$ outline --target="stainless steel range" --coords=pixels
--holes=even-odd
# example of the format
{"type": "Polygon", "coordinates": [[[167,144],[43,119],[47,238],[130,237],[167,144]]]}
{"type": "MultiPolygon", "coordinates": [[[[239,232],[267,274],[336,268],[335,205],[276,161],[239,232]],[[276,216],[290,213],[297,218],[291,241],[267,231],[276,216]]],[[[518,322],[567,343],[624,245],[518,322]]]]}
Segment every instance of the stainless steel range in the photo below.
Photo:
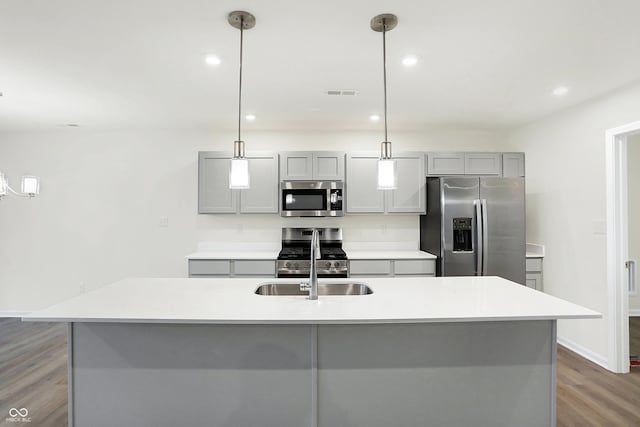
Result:
{"type": "MultiPolygon", "coordinates": [[[[276,262],[277,278],[299,278],[310,277],[310,249],[312,232],[314,228],[282,228],[282,247],[276,262]]],[[[316,261],[318,277],[329,277],[344,278],[348,277],[347,255],[342,248],[342,232],[340,228],[316,228],[319,232],[320,256],[316,261]]]]}

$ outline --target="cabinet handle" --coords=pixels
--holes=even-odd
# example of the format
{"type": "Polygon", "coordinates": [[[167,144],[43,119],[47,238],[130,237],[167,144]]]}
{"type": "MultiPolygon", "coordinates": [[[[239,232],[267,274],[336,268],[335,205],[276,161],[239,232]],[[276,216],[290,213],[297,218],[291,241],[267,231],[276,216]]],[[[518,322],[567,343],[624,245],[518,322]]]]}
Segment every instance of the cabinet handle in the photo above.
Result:
{"type": "Polygon", "coordinates": [[[628,260],[625,264],[625,266],[628,270],[628,290],[629,294],[633,295],[637,295],[636,272],[636,260],[628,260]]]}

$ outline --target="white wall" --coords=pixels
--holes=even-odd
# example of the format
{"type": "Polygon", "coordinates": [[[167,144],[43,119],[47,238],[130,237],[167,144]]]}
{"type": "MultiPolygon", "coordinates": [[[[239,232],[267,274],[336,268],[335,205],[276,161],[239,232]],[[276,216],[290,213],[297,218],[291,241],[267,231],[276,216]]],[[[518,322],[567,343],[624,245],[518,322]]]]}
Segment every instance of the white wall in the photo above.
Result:
{"type": "Polygon", "coordinates": [[[569,109],[512,131],[508,137],[513,149],[527,152],[527,241],[543,243],[546,247],[546,256],[544,260],[544,287],[546,292],[604,313],[604,320],[559,321],[558,336],[578,346],[603,363],[607,356],[607,306],[605,218],[606,214],[605,155],[605,131],[610,128],[640,120],[640,84],[619,90],[609,95],[569,109]]]}
{"type": "MultiPolygon", "coordinates": [[[[628,203],[628,215],[629,221],[628,230],[629,258],[640,262],[640,163],[640,134],[636,134],[627,138],[628,203]]],[[[630,314],[636,315],[640,315],[640,294],[629,296],[629,306],[630,314]]]]}
{"type": "MultiPolygon", "coordinates": [[[[303,225],[313,220],[283,219],[276,215],[197,215],[197,152],[201,150],[228,150],[232,148],[233,132],[208,133],[196,130],[174,130],[93,132],[80,128],[61,128],[53,132],[8,134],[0,135],[0,169],[7,174],[14,187],[18,187],[21,174],[33,174],[41,177],[41,195],[31,200],[8,197],[0,203],[0,311],[27,311],[43,307],[79,293],[128,276],[159,276],[180,277],[186,275],[185,255],[195,251],[200,241],[279,242],[282,225],[303,225]],[[169,228],[159,227],[160,217],[169,217],[169,228]]],[[[378,150],[381,132],[273,132],[246,132],[247,150],[378,150]]],[[[417,132],[392,133],[395,152],[407,150],[503,150],[505,140],[502,134],[493,131],[439,129],[417,132]]],[[[343,226],[345,242],[362,241],[405,241],[418,247],[418,215],[404,216],[352,216],[334,220],[319,220],[324,224],[343,226]]]]}

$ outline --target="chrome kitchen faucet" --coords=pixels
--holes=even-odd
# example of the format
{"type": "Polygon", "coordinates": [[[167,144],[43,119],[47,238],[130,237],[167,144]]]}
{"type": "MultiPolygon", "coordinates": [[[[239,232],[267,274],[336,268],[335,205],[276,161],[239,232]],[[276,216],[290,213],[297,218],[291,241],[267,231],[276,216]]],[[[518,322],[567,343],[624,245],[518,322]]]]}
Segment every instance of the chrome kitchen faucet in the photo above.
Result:
{"type": "Polygon", "coordinates": [[[300,284],[300,290],[309,290],[309,300],[318,300],[318,291],[317,268],[316,261],[320,256],[319,233],[317,229],[313,229],[312,234],[311,240],[310,255],[310,271],[309,282],[307,283],[304,282],[300,284]]]}

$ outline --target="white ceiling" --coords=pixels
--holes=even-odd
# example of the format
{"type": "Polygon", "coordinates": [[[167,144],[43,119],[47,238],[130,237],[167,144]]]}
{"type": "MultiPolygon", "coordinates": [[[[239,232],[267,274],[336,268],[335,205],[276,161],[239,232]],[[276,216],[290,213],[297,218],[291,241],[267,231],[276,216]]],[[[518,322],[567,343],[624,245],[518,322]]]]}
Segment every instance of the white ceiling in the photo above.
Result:
{"type": "Polygon", "coordinates": [[[245,126],[250,129],[379,129],[383,125],[369,123],[368,115],[382,110],[382,37],[368,28],[371,17],[386,11],[397,15],[400,23],[387,37],[389,72],[389,129],[418,129],[431,126],[502,127],[518,125],[636,81],[640,76],[640,0],[392,0],[326,0],[322,1],[266,0],[0,0],[0,93],[0,131],[56,128],[72,122],[88,128],[171,127],[234,128],[237,115],[237,71],[239,32],[227,24],[227,13],[241,8],[256,15],[257,27],[245,33],[244,110],[255,114],[258,120],[245,126]],[[330,97],[322,92],[331,89],[358,89],[356,97],[330,97]],[[208,53],[217,54],[223,61],[216,69],[205,65],[202,58],[208,53]],[[417,54],[420,63],[411,69],[399,64],[405,54],[417,54]],[[560,83],[571,88],[568,95],[560,99],[549,94],[560,83]]]}

